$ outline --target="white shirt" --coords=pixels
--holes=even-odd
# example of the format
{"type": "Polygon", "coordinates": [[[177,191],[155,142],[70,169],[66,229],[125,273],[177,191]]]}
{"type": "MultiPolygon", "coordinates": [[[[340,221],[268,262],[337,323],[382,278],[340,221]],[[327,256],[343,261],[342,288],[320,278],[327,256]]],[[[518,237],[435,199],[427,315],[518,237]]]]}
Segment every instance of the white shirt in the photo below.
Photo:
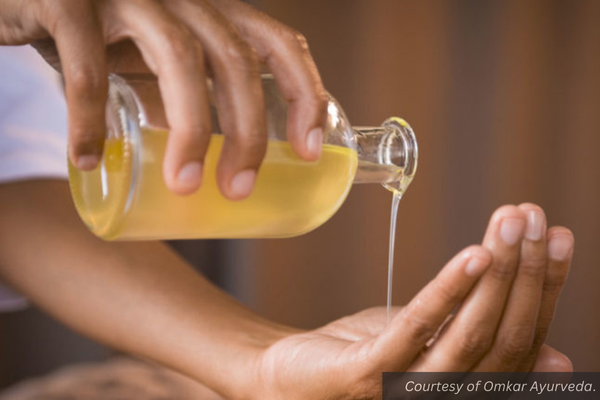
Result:
{"type": "MultiPolygon", "coordinates": [[[[66,107],[57,73],[43,61],[34,49],[29,46],[9,47],[0,45],[0,183],[37,178],[68,178],[66,159],[67,131],[66,107]]],[[[12,310],[24,307],[27,302],[7,288],[0,285],[0,311],[12,310]]]]}

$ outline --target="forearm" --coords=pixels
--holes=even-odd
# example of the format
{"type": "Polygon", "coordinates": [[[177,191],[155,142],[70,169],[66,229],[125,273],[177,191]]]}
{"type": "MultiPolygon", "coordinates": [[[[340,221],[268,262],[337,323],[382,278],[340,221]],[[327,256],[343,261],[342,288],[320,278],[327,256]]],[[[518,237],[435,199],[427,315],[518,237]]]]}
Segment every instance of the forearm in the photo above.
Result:
{"type": "Polygon", "coordinates": [[[88,336],[116,348],[154,360],[183,372],[228,395],[233,395],[226,382],[239,384],[247,379],[252,370],[252,360],[260,350],[290,332],[285,328],[271,323],[255,315],[201,277],[167,247],[157,242],[115,243],[104,242],[91,235],[79,220],[72,206],[66,182],[50,181],[34,181],[0,186],[0,271],[2,277],[55,317],[88,336]]]}

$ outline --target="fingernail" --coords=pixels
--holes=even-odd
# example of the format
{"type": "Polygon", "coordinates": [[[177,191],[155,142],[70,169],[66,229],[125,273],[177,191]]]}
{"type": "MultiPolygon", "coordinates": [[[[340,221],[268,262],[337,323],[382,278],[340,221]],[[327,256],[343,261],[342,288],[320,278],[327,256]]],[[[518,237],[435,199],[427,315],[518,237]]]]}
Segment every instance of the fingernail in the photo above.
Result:
{"type": "Polygon", "coordinates": [[[544,218],[544,214],[539,210],[530,210],[526,212],[527,218],[527,226],[525,232],[525,237],[530,240],[536,241],[541,239],[543,234],[544,218]]]}
{"type": "Polygon", "coordinates": [[[572,241],[570,237],[562,235],[552,236],[548,245],[548,254],[551,259],[558,261],[562,261],[566,260],[572,248],[572,241]]]}
{"type": "Polygon", "coordinates": [[[245,170],[240,172],[231,180],[230,185],[230,195],[235,199],[241,199],[248,196],[251,192],[255,182],[256,178],[256,172],[253,170],[245,170]]]}
{"type": "Polygon", "coordinates": [[[181,187],[187,191],[195,190],[200,186],[202,174],[202,164],[197,161],[192,161],[184,165],[179,171],[177,175],[177,184],[181,187]]]}
{"type": "Polygon", "coordinates": [[[523,233],[524,225],[524,221],[520,219],[512,218],[505,218],[502,223],[500,230],[500,235],[502,239],[506,244],[510,245],[514,245],[521,237],[523,233]]]}
{"type": "Polygon", "coordinates": [[[471,257],[471,258],[466,267],[465,268],[465,273],[470,276],[475,277],[479,276],[483,273],[487,266],[487,262],[484,260],[480,258],[476,257],[471,257]]]}
{"type": "Polygon", "coordinates": [[[307,138],[306,145],[309,152],[316,157],[320,155],[322,144],[323,137],[323,133],[322,128],[314,128],[308,133],[307,138]]]}
{"type": "Polygon", "coordinates": [[[82,155],[77,157],[76,160],[76,164],[75,162],[77,168],[85,171],[89,171],[95,169],[98,164],[101,158],[97,155],[90,154],[92,155],[82,155]]]}

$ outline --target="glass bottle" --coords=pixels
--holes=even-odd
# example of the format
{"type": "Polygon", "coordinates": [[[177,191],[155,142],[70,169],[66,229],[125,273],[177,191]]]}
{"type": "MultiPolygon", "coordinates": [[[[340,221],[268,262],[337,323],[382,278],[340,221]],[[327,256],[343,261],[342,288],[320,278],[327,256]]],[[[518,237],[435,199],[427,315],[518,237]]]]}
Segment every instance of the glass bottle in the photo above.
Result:
{"type": "Polygon", "coordinates": [[[156,78],[148,75],[110,75],[107,109],[107,133],[103,157],[98,167],[90,172],[79,171],[69,163],[69,179],[74,203],[81,218],[93,233],[106,240],[134,240],[212,238],[267,238],[296,236],[313,230],[328,220],[338,209],[346,198],[352,183],[380,183],[394,191],[404,191],[414,175],[417,165],[417,144],[410,126],[401,118],[390,118],[380,127],[352,127],[338,103],[330,96],[327,109],[327,120],[323,135],[323,146],[320,160],[308,162],[297,157],[286,140],[287,103],[278,92],[274,79],[269,75],[263,75],[263,86],[267,118],[268,148],[251,196],[241,201],[229,201],[219,192],[215,179],[215,171],[223,137],[220,131],[216,109],[211,107],[213,133],[205,161],[202,187],[190,196],[178,196],[168,190],[162,179],[162,163],[168,131],[164,110],[156,78]]]}

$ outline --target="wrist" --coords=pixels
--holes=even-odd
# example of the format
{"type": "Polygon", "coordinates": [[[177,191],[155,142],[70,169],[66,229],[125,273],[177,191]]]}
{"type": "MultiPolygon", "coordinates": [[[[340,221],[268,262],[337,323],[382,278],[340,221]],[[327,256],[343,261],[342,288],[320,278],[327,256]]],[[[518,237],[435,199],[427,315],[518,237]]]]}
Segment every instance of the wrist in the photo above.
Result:
{"type": "Polygon", "coordinates": [[[193,377],[209,386],[226,398],[231,400],[246,399],[263,399],[260,394],[265,392],[264,383],[261,376],[263,354],[275,343],[293,334],[300,332],[300,330],[261,319],[260,320],[244,323],[244,327],[239,327],[229,338],[225,338],[227,350],[219,352],[215,359],[208,360],[204,358],[197,366],[197,370],[193,377]]]}

